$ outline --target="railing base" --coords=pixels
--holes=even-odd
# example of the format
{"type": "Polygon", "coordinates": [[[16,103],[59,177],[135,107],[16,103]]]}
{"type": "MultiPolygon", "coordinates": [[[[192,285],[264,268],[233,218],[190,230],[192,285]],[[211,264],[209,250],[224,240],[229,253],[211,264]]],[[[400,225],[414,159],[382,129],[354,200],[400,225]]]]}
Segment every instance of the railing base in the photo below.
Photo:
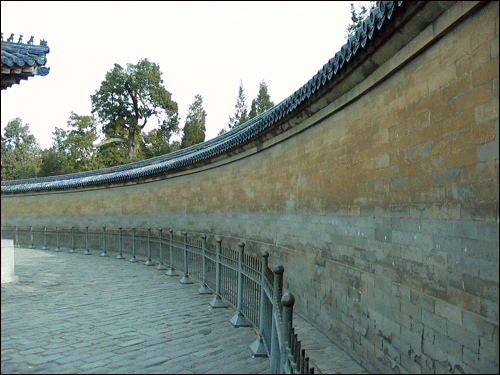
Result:
{"type": "Polygon", "coordinates": [[[102,257],[108,257],[110,256],[106,253],[108,252],[104,252],[99,255],[102,257]]]}
{"type": "Polygon", "coordinates": [[[58,247],[54,249],[54,252],[61,252],[61,249],[58,247]]]}
{"type": "Polygon", "coordinates": [[[125,258],[122,254],[118,254],[115,258],[116,259],[125,259],[125,258]]]}
{"type": "Polygon", "coordinates": [[[221,298],[219,297],[221,296],[216,295],[212,301],[210,302],[210,306],[213,308],[227,308],[227,305],[223,303],[221,298]]]}
{"type": "Polygon", "coordinates": [[[86,249],[88,250],[84,250],[86,251],[82,254],[87,255],[91,255],[91,251],[90,253],[89,249],[86,249]]]}
{"type": "Polygon", "coordinates": [[[166,266],[161,262],[160,263],[156,268],[159,270],[166,270],[169,268],[166,266]]]}
{"type": "Polygon", "coordinates": [[[191,278],[190,279],[189,275],[186,274],[178,281],[182,284],[192,284],[193,282],[191,278]]]}
{"type": "Polygon", "coordinates": [[[129,260],[129,262],[134,263],[138,262],[137,258],[134,256],[129,260]]]}
{"type": "Polygon", "coordinates": [[[263,339],[260,335],[253,343],[249,345],[249,348],[251,352],[253,357],[268,357],[268,354],[265,347],[263,339]]]}
{"type": "Polygon", "coordinates": [[[178,276],[178,275],[175,270],[175,268],[171,267],[173,268],[171,268],[164,274],[171,277],[174,276],[178,276]]]}
{"type": "Polygon", "coordinates": [[[204,285],[203,283],[202,287],[199,288],[198,293],[201,294],[212,294],[212,292],[205,283],[204,285]]]}
{"type": "Polygon", "coordinates": [[[243,327],[247,327],[251,326],[251,325],[247,320],[243,314],[241,312],[237,311],[229,321],[235,328],[243,327]]]}
{"type": "Polygon", "coordinates": [[[68,252],[71,253],[76,253],[78,252],[74,249],[72,249],[68,252]]]}
{"type": "Polygon", "coordinates": [[[48,250],[50,249],[46,246],[44,246],[40,249],[44,250],[48,250]]]}
{"type": "Polygon", "coordinates": [[[144,264],[144,265],[149,266],[153,266],[157,263],[154,262],[150,259],[148,259],[144,264]]]}

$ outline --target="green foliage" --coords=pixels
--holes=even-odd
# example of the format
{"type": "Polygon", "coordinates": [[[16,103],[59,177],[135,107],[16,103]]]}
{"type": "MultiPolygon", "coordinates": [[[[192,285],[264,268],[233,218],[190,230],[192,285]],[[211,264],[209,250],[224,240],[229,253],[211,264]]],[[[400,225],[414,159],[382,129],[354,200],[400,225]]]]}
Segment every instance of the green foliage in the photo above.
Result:
{"type": "Polygon", "coordinates": [[[259,89],[258,96],[254,99],[252,101],[251,109],[249,115],[249,119],[253,118],[271,108],[274,107],[274,103],[271,101],[266,82],[263,80],[259,85],[259,89]]]}
{"type": "MultiPolygon", "coordinates": [[[[105,168],[124,164],[137,160],[129,160],[127,155],[128,151],[126,143],[107,143],[97,148],[96,152],[95,165],[95,169],[105,168]]],[[[139,155],[139,151],[136,155],[136,159],[139,155]]]]}
{"type": "Polygon", "coordinates": [[[68,158],[66,153],[62,153],[57,151],[56,147],[52,147],[42,151],[40,170],[39,169],[38,176],[41,177],[68,174],[74,172],[69,166],[68,158]]]}
{"type": "Polygon", "coordinates": [[[201,95],[197,94],[193,103],[189,107],[187,116],[183,130],[184,132],[181,142],[181,148],[185,148],[195,144],[201,143],[205,140],[206,122],[206,112],[203,108],[203,100],[201,95]]]}
{"type": "Polygon", "coordinates": [[[358,3],[357,9],[354,4],[355,3],[351,3],[351,23],[346,27],[347,35],[346,39],[348,39],[355,34],[356,29],[362,26],[362,22],[368,17],[370,12],[376,5],[376,1],[368,1],[370,2],[358,3]]]}
{"type": "MultiPolygon", "coordinates": [[[[233,117],[229,116],[229,120],[228,125],[229,129],[232,129],[244,123],[249,119],[248,114],[246,103],[246,98],[244,94],[244,90],[243,85],[241,80],[239,88],[237,100],[235,106],[235,112],[233,117]]],[[[221,133],[218,134],[221,135],[221,133]]],[[[225,129],[224,130],[225,133],[225,129]]]]}
{"type": "MultiPolygon", "coordinates": [[[[106,138],[100,146],[110,145],[98,155],[106,154],[111,146],[119,154],[125,145],[127,161],[133,161],[141,158],[140,152],[142,141],[142,132],[147,123],[151,118],[155,118],[163,129],[170,134],[177,131],[179,122],[177,103],[171,99],[171,94],[164,87],[160,69],[158,64],[149,62],[148,59],[142,59],[135,65],[127,63],[127,69],[123,69],[120,65],[116,64],[112,70],[108,72],[98,91],[91,96],[92,106],[92,113],[96,113],[103,126],[102,130],[106,138]]],[[[107,157],[106,164],[110,161],[107,157]]]]}
{"type": "Polygon", "coordinates": [[[10,121],[4,129],[4,133],[1,137],[1,176],[2,180],[15,180],[19,179],[32,178],[37,176],[41,161],[41,148],[34,136],[29,132],[29,124],[23,125],[21,118],[15,118],[10,121]]]}
{"type": "Polygon", "coordinates": [[[142,154],[146,159],[151,158],[169,153],[175,151],[180,148],[180,143],[177,141],[170,142],[171,134],[165,131],[164,132],[161,127],[156,129],[152,129],[148,134],[143,137],[142,150],[142,154]]]}
{"type": "Polygon", "coordinates": [[[97,124],[95,120],[92,116],[81,116],[72,112],[67,123],[69,130],[65,130],[56,127],[53,133],[53,146],[48,150],[44,150],[42,157],[42,165],[38,176],[46,176],[73,173],[95,169],[97,168],[96,158],[96,149],[93,143],[98,139],[97,130],[97,124]]]}
{"type": "Polygon", "coordinates": [[[76,172],[95,169],[94,160],[96,152],[94,144],[98,137],[97,132],[97,124],[93,116],[80,116],[73,112],[72,112],[66,126],[71,129],[67,134],[65,144],[68,155],[70,167],[76,172]]]}

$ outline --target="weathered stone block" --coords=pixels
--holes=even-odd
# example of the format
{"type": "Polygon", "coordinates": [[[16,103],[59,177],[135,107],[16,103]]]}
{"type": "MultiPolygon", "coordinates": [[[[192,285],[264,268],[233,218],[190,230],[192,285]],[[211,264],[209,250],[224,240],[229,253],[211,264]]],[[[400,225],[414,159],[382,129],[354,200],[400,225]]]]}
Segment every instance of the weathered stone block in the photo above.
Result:
{"type": "Polygon", "coordinates": [[[479,259],[478,261],[479,271],[479,277],[484,280],[487,281],[492,281],[496,283],[498,286],[499,280],[499,263],[497,262],[479,259]]]}
{"type": "Polygon", "coordinates": [[[434,313],[435,309],[435,300],[432,298],[426,295],[416,291],[412,290],[411,289],[410,299],[411,303],[412,303],[417,306],[428,311],[429,312],[434,313]]]}
{"type": "Polygon", "coordinates": [[[476,147],[477,153],[477,161],[480,162],[485,162],[489,161],[498,160],[499,158],[499,141],[500,140],[496,139],[487,143],[479,145],[476,147]]]}
{"type": "Polygon", "coordinates": [[[487,298],[480,298],[480,314],[488,319],[492,321],[499,321],[499,313],[498,290],[498,284],[496,285],[487,285],[491,288],[487,291],[492,295],[487,298]]]}
{"type": "Polygon", "coordinates": [[[409,344],[413,353],[416,355],[420,355],[422,352],[422,343],[423,337],[420,333],[412,331],[411,330],[404,327],[401,327],[401,339],[409,344]]]}
{"type": "Polygon", "coordinates": [[[490,241],[486,241],[467,239],[462,239],[462,246],[464,253],[471,257],[475,257],[475,258],[489,261],[498,262],[499,259],[498,242],[490,241]]]}
{"type": "Polygon", "coordinates": [[[447,319],[440,316],[436,314],[432,313],[427,310],[424,309],[422,312],[422,323],[429,326],[444,335],[448,334],[447,333],[447,319]]]}
{"type": "Polygon", "coordinates": [[[453,323],[458,325],[462,325],[462,309],[452,304],[438,300],[437,300],[435,304],[435,310],[436,314],[444,318],[453,323]]]}
{"type": "Polygon", "coordinates": [[[479,354],[480,358],[488,359],[489,361],[499,364],[499,345],[498,340],[492,341],[484,337],[479,337],[479,354]]]}
{"type": "Polygon", "coordinates": [[[465,222],[453,221],[447,223],[447,232],[449,236],[456,237],[474,239],[478,240],[477,227],[475,224],[470,222],[465,222]]]}
{"type": "MultiPolygon", "coordinates": [[[[495,325],[492,323],[486,320],[481,316],[464,310],[462,313],[462,326],[470,331],[474,332],[479,336],[489,341],[495,340],[494,339],[495,325]]],[[[498,326],[496,328],[498,331],[498,326]]]]}
{"type": "Polygon", "coordinates": [[[475,333],[463,327],[450,322],[448,322],[448,331],[447,333],[450,338],[465,346],[470,349],[476,353],[479,353],[479,336],[475,333]]]}

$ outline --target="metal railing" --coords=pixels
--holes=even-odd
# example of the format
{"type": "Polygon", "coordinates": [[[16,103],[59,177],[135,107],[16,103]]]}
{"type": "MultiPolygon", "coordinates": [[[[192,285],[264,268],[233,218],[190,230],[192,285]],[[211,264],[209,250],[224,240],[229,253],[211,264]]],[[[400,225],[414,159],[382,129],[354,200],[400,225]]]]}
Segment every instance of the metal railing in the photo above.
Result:
{"type": "Polygon", "coordinates": [[[245,253],[245,243],[239,242],[236,249],[223,246],[220,238],[215,237],[215,244],[209,244],[205,235],[190,235],[186,232],[175,232],[170,228],[168,236],[164,236],[162,228],[156,229],[154,234],[151,228],[121,228],[116,229],[98,228],[59,228],[37,227],[21,228],[17,227],[1,227],[1,238],[13,238],[15,247],[25,246],[31,249],[42,245],[41,249],[59,251],[67,248],[71,254],[83,249],[85,255],[91,255],[93,250],[99,252],[101,257],[108,257],[110,252],[117,252],[116,259],[125,259],[123,253],[131,254],[130,263],[139,262],[137,255],[148,259],[142,264],[166,271],[166,276],[178,276],[178,270],[183,274],[179,282],[185,284],[193,283],[193,278],[203,283],[198,292],[202,294],[216,294],[210,303],[211,308],[223,308],[231,305],[237,310],[229,322],[235,327],[255,326],[258,332],[258,339],[249,346],[253,356],[269,356],[271,373],[303,374],[314,373],[314,367],[309,367],[309,360],[301,346],[293,327],[293,307],[295,299],[292,293],[283,293],[283,266],[277,266],[271,270],[268,265],[269,254],[264,250],[260,259],[245,253]]]}

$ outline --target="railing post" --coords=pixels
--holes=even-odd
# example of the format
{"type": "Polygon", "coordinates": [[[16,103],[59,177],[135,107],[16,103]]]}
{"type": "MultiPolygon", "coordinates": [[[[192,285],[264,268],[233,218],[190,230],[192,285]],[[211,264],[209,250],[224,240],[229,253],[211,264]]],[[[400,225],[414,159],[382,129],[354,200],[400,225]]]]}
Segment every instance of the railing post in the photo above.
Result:
{"type": "Polygon", "coordinates": [[[158,270],[166,270],[167,268],[163,262],[163,256],[162,237],[162,229],[160,228],[158,229],[159,245],[159,254],[160,262],[158,266],[157,267],[158,270]]]}
{"type": "Polygon", "coordinates": [[[69,252],[70,253],[77,253],[75,243],[75,236],[74,229],[76,228],[72,227],[71,230],[72,228],[72,246],[69,252]]]}
{"type": "Polygon", "coordinates": [[[204,233],[201,238],[202,238],[202,255],[201,253],[202,259],[202,280],[203,284],[198,291],[200,295],[201,294],[210,294],[212,293],[210,289],[208,287],[206,283],[206,236],[204,233]]]}
{"type": "Polygon", "coordinates": [[[122,227],[119,227],[118,242],[118,249],[119,253],[116,257],[116,259],[125,259],[125,258],[122,254],[122,227]]]}
{"type": "Polygon", "coordinates": [[[89,249],[89,237],[88,239],[89,233],[89,228],[87,225],[85,235],[85,250],[83,254],[86,255],[91,255],[91,253],[89,249]]]}
{"type": "Polygon", "coordinates": [[[283,277],[284,267],[280,265],[276,267],[272,270],[274,274],[273,293],[273,306],[272,327],[270,355],[270,370],[272,374],[278,373],[279,369],[280,359],[280,347],[278,330],[281,330],[281,327],[279,323],[281,320],[281,297],[283,281],[283,277]]]}
{"type": "MultiPolygon", "coordinates": [[[[293,321],[293,306],[295,302],[295,296],[291,293],[284,293],[281,299],[281,304],[283,308],[282,315],[282,337],[283,341],[281,351],[281,365],[283,366],[287,361],[286,357],[287,355],[287,348],[289,348],[291,353],[296,359],[298,354],[292,351],[291,338],[291,332],[293,321]]],[[[300,348],[298,351],[300,355],[300,348]]],[[[298,348],[293,348],[296,350],[298,348]]],[[[300,363],[297,364],[300,365],[300,363]]]]}
{"type": "Polygon", "coordinates": [[[167,276],[178,276],[173,265],[173,230],[171,229],[169,229],[169,264],[170,268],[166,273],[167,276]]]}
{"type": "Polygon", "coordinates": [[[235,314],[230,320],[230,322],[235,328],[242,327],[247,327],[251,325],[245,317],[242,312],[243,290],[243,268],[244,248],[245,244],[242,242],[238,242],[238,269],[237,292],[237,310],[235,314]]]}
{"type": "Polygon", "coordinates": [[[16,224],[15,229],[15,247],[19,248],[20,247],[19,242],[18,231],[18,227],[16,224]]]}
{"type": "Polygon", "coordinates": [[[213,308],[226,308],[227,306],[222,301],[222,300],[220,296],[220,287],[221,279],[220,270],[221,272],[220,265],[221,243],[222,240],[220,238],[216,238],[216,286],[215,295],[214,299],[210,302],[210,306],[213,308]]]}
{"type": "Polygon", "coordinates": [[[147,261],[144,264],[144,265],[149,266],[154,266],[155,264],[156,263],[151,260],[151,241],[150,236],[151,228],[148,228],[147,237],[147,241],[148,257],[147,261]]]}
{"type": "Polygon", "coordinates": [[[135,234],[136,228],[132,228],[132,256],[130,260],[129,261],[133,263],[138,262],[138,261],[135,255],[135,234]]]}
{"type": "Polygon", "coordinates": [[[187,241],[187,232],[183,232],[184,242],[184,276],[178,281],[182,284],[192,284],[193,282],[189,276],[188,265],[188,260],[187,241]]]}
{"type": "Polygon", "coordinates": [[[103,251],[100,255],[102,257],[108,257],[108,255],[106,249],[106,227],[103,227],[102,231],[103,241],[102,243],[103,251]]]}
{"type": "Polygon", "coordinates": [[[46,231],[46,226],[44,226],[44,230],[43,234],[44,244],[42,248],[42,250],[48,250],[49,248],[47,246],[46,231]]]}
{"type": "Polygon", "coordinates": [[[266,318],[265,313],[265,301],[266,295],[264,287],[266,280],[266,275],[268,268],[268,262],[269,254],[267,251],[263,251],[261,255],[262,255],[261,271],[261,279],[260,283],[261,289],[260,301],[259,312],[259,333],[257,339],[250,345],[250,349],[252,353],[253,357],[267,357],[268,355],[264,343],[263,337],[262,337],[264,329],[264,322],[266,318]]]}
{"type": "Polygon", "coordinates": [[[55,252],[59,252],[61,251],[60,248],[59,229],[58,231],[59,227],[58,226],[54,227],[56,228],[56,248],[54,250],[55,252]]]}
{"type": "Polygon", "coordinates": [[[30,246],[29,244],[28,249],[32,249],[34,248],[33,243],[33,228],[34,227],[30,226],[30,246]]]}

